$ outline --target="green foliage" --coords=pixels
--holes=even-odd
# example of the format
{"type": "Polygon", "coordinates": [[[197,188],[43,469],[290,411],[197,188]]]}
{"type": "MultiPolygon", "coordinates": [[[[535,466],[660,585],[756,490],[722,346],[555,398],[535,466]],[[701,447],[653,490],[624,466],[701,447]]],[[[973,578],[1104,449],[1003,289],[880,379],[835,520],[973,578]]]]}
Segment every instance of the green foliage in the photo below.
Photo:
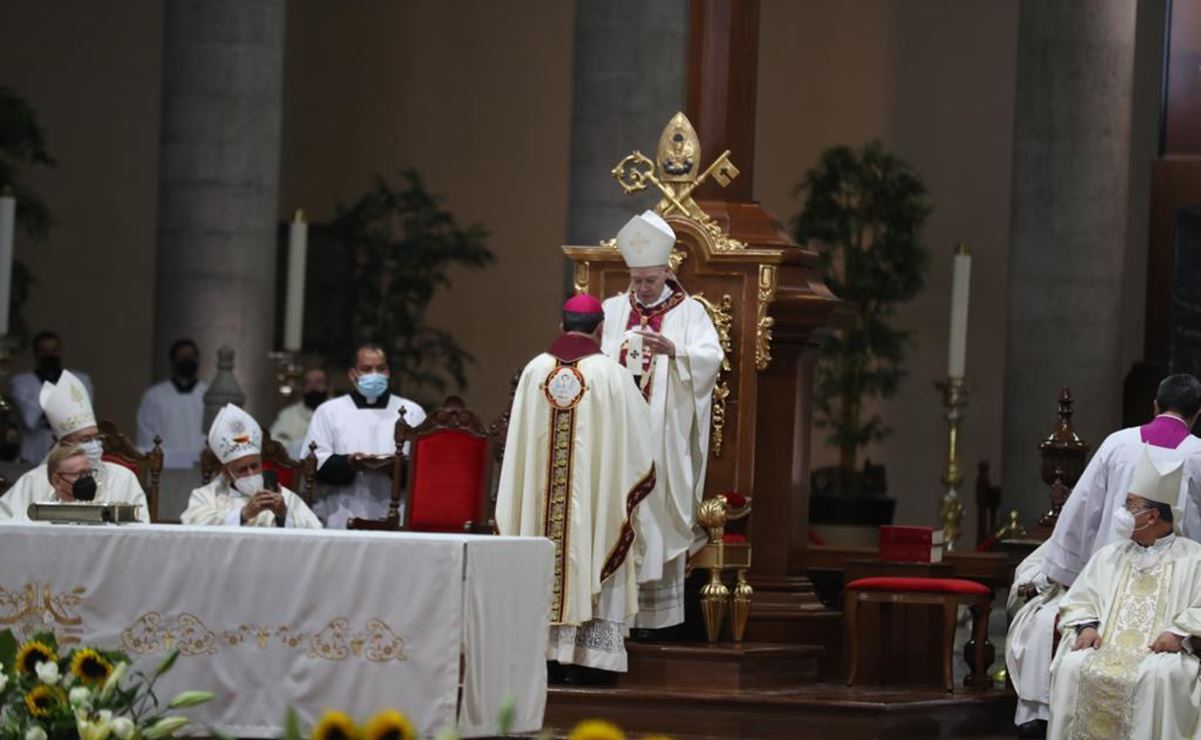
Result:
{"type": "Polygon", "coordinates": [[[442,207],[442,198],[428,192],[417,170],[402,171],[403,188],[398,188],[378,174],[371,188],[350,205],[339,204],[333,230],[340,241],[353,251],[354,298],[351,335],[345,347],[347,356],[356,344],[366,341],[378,341],[387,348],[392,377],[392,390],[425,404],[440,402],[452,384],[460,391],[466,386],[465,367],[474,360],[449,332],[426,324],[426,309],[438,290],[450,286],[450,268],[456,265],[479,268],[489,265],[495,258],[486,245],[488,233],[479,223],[460,228],[453,215],[442,207]]]}
{"type": "Polygon", "coordinates": [[[818,365],[815,396],[816,425],[828,432],[827,443],[839,447],[842,468],[855,470],[857,451],[872,441],[884,439],[891,431],[878,413],[865,414],[865,400],[895,395],[905,375],[904,363],[910,339],[909,333],[890,325],[896,306],[914,297],[924,285],[930,254],[921,240],[921,231],[931,211],[923,182],[909,165],[874,140],[859,150],[844,146],[828,148],[794,191],[805,196],[804,207],[793,223],[798,243],[814,242],[820,251],[822,275],[833,292],[853,305],[854,317],[823,346],[818,365]]]}

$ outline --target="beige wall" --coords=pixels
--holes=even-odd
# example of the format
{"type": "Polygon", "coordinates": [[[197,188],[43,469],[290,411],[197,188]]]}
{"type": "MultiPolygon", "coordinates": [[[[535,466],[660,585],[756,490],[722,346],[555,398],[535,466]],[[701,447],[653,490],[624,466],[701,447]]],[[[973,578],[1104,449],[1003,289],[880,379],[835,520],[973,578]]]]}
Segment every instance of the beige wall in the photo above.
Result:
{"type": "MultiPolygon", "coordinates": [[[[999,477],[1005,322],[1005,297],[1017,17],[1016,0],[931,0],[919,3],[872,0],[838,3],[815,0],[762,0],[755,194],[772,213],[787,221],[799,211],[802,202],[791,192],[824,148],[838,144],[858,145],[877,137],[913,164],[928,186],[934,210],[924,236],[934,258],[925,291],[898,312],[897,324],[914,332],[908,376],[896,397],[879,405],[881,413],[895,431],[886,444],[869,448],[865,455],[887,465],[891,495],[898,499],[897,523],[935,524],[947,430],[932,382],[945,376],[949,318],[951,249],[956,241],[966,241],[974,251],[967,370],[973,393],[963,430],[961,460],[968,472],[964,536],[973,544],[975,462],[988,459],[999,477]]],[[[814,466],[837,463],[837,455],[817,438],[814,447],[814,466]]]]}
{"type": "MultiPolygon", "coordinates": [[[[97,389],[96,412],[132,432],[137,401],[150,380],[157,191],[162,7],[156,0],[140,0],[112,4],[75,1],[50,3],[26,2],[6,5],[0,28],[0,84],[12,87],[36,108],[58,167],[29,179],[47,203],[57,223],[48,242],[36,245],[18,237],[16,255],[30,266],[37,281],[25,314],[32,329],[53,328],[63,336],[67,364],[91,373],[97,389]]],[[[28,351],[14,363],[19,370],[31,364],[28,351]]]]}

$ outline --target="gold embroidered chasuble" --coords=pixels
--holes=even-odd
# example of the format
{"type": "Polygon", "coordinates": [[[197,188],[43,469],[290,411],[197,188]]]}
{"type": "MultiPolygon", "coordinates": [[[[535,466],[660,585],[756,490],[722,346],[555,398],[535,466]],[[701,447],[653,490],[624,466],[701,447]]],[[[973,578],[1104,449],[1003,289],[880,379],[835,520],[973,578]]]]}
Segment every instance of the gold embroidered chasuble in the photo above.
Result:
{"type": "Polygon", "coordinates": [[[1201,718],[1201,661],[1189,652],[1190,643],[1201,641],[1201,544],[1169,535],[1147,549],[1129,540],[1104,547],[1093,556],[1065,596],[1060,608],[1060,629],[1063,636],[1051,669],[1051,720],[1047,737],[1080,740],[1120,738],[1201,738],[1197,723],[1201,718]],[[1098,649],[1073,650],[1076,625],[1097,622],[1102,644],[1098,649]],[[1148,648],[1165,630],[1190,637],[1181,653],[1152,653],[1148,648]]]}
{"type": "Polygon", "coordinates": [[[617,579],[624,587],[624,617],[631,620],[637,612],[636,565],[640,525],[638,506],[653,489],[655,478],[647,407],[627,370],[602,354],[594,341],[582,346],[583,338],[566,335],[547,352],[533,359],[523,370],[513,402],[498,493],[495,518],[500,534],[547,537],[556,544],[550,624],[579,625],[592,620],[603,586],[617,579]]]}

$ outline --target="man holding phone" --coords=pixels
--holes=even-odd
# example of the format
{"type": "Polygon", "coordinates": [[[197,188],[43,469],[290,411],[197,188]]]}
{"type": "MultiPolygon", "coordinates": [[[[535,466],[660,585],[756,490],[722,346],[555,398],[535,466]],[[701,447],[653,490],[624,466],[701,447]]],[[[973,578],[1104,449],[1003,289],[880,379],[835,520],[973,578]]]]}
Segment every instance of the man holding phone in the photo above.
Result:
{"type": "Polygon", "coordinates": [[[322,524],[299,496],[279,484],[274,471],[263,471],[261,456],[262,432],[259,423],[243,410],[228,403],[217,415],[209,432],[208,444],[222,465],[220,474],[208,484],[193,491],[187,508],[181,516],[181,523],[200,525],[308,528],[321,528],[322,524]]]}

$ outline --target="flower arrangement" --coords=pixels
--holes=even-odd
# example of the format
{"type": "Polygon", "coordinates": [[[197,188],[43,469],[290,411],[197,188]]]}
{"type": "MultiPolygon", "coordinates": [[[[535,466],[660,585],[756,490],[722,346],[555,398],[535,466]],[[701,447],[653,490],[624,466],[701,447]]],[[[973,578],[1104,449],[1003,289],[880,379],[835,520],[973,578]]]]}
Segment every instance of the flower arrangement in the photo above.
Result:
{"type": "Polygon", "coordinates": [[[20,644],[10,630],[4,630],[0,635],[0,740],[109,740],[158,740],[169,737],[188,723],[187,718],[171,711],[202,704],[212,699],[212,693],[186,690],[162,706],[154,691],[155,682],[175,663],[179,651],[170,651],[150,675],[138,670],[129,675],[130,660],[124,653],[83,646],[61,651],[53,634],[39,634],[20,644]]]}

